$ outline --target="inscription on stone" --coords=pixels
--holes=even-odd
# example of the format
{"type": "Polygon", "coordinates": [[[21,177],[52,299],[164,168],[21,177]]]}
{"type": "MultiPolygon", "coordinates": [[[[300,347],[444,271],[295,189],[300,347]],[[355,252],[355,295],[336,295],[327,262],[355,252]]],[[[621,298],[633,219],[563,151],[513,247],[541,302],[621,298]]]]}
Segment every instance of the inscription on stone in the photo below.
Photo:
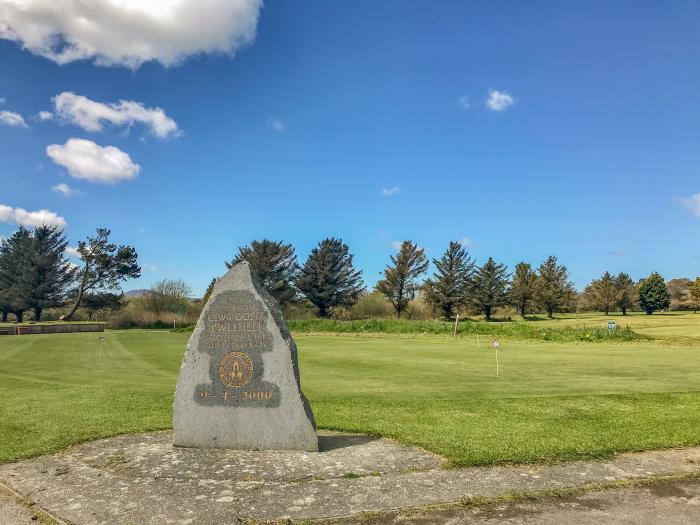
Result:
{"type": "Polygon", "coordinates": [[[263,353],[272,351],[273,339],[266,326],[268,315],[264,303],[251,292],[246,290],[225,291],[210,300],[209,309],[204,321],[205,327],[199,342],[199,351],[208,354],[210,362],[209,367],[209,382],[196,385],[193,395],[196,402],[203,405],[216,405],[273,407],[280,405],[281,396],[279,387],[263,379],[264,369],[263,353]]]}
{"type": "Polygon", "coordinates": [[[313,415],[300,387],[295,344],[289,333],[276,302],[259,284],[248,264],[244,262],[236,265],[216,283],[210,299],[205,306],[188,345],[176,389],[173,420],[175,445],[208,448],[295,449],[313,451],[318,449],[313,415]]]}

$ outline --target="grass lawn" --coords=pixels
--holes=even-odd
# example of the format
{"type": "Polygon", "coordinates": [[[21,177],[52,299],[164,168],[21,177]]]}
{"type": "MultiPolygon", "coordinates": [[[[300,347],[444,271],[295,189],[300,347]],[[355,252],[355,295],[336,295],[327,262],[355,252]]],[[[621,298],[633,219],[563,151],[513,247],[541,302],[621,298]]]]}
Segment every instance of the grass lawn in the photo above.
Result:
{"type": "MultiPolygon", "coordinates": [[[[700,344],[671,344],[668,340],[615,343],[504,342],[501,354],[501,377],[495,378],[495,353],[471,338],[349,335],[335,336],[297,335],[303,387],[312,404],[319,427],[385,435],[441,453],[454,465],[566,460],[609,456],[613,452],[700,444],[700,344]]],[[[137,330],[82,334],[65,334],[0,337],[0,463],[54,451],[74,443],[121,433],[170,428],[174,385],[189,334],[137,330]],[[106,336],[105,353],[99,358],[98,335],[106,336]]]]}

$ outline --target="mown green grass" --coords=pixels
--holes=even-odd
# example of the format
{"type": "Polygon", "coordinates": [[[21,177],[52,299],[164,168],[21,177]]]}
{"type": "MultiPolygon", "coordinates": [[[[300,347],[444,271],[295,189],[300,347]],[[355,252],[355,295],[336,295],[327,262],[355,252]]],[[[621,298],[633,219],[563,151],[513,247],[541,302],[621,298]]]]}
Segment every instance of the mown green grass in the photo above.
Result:
{"type": "MultiPolygon", "coordinates": [[[[655,342],[621,343],[548,343],[504,340],[500,354],[501,376],[495,377],[495,352],[472,337],[338,335],[338,336],[297,335],[303,387],[315,412],[319,427],[389,436],[442,454],[454,465],[466,465],[604,457],[618,451],[700,444],[700,357],[697,346],[672,346],[655,342]]],[[[134,330],[91,334],[54,334],[0,338],[0,463],[58,450],[78,442],[116,434],[170,428],[173,391],[188,334],[134,330]],[[106,336],[105,352],[100,359],[98,335],[106,336]]]]}

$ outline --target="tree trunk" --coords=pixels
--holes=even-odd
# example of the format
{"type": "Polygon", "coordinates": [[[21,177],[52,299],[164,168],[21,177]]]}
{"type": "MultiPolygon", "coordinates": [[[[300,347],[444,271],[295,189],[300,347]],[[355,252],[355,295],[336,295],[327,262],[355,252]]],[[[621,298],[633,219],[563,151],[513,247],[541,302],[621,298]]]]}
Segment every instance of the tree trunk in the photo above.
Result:
{"type": "Polygon", "coordinates": [[[623,316],[627,315],[627,309],[626,307],[622,307],[622,314],[623,316]]]}
{"type": "Polygon", "coordinates": [[[525,317],[526,311],[526,305],[524,302],[519,305],[519,315],[523,318],[525,317]]]}
{"type": "Polygon", "coordinates": [[[485,319],[486,321],[490,321],[491,319],[491,307],[485,307],[484,311],[485,315],[485,319]]]}
{"type": "Polygon", "coordinates": [[[3,310],[2,313],[2,322],[7,322],[8,317],[9,313],[9,311],[7,310],[3,310]]]}
{"type": "Polygon", "coordinates": [[[80,305],[80,303],[82,299],[83,292],[81,287],[78,291],[78,293],[75,304],[74,304],[69,312],[69,313],[64,316],[64,320],[69,321],[76,312],[80,305]]]}
{"type": "Polygon", "coordinates": [[[609,308],[606,308],[605,311],[605,316],[608,316],[609,314],[609,308]]]}
{"type": "Polygon", "coordinates": [[[39,322],[41,321],[42,307],[40,306],[35,306],[34,308],[35,318],[35,322],[39,322]]]}
{"type": "Polygon", "coordinates": [[[325,305],[318,305],[319,311],[319,315],[322,319],[323,318],[327,317],[328,313],[327,309],[325,305]]]}
{"type": "Polygon", "coordinates": [[[24,309],[19,309],[15,311],[16,321],[18,323],[22,323],[23,321],[24,309]]]}
{"type": "Polygon", "coordinates": [[[549,319],[553,319],[553,313],[554,309],[549,307],[545,310],[547,310],[547,314],[549,319]]]}

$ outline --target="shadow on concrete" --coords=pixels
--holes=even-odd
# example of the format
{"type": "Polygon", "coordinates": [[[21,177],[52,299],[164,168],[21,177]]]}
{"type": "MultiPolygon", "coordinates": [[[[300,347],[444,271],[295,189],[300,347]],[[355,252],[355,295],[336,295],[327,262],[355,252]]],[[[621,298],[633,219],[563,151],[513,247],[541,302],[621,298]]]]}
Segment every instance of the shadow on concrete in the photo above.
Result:
{"type": "Polygon", "coordinates": [[[377,437],[364,435],[352,434],[335,434],[331,435],[318,435],[319,445],[319,452],[323,453],[333,450],[367,444],[378,439],[377,437]]]}

